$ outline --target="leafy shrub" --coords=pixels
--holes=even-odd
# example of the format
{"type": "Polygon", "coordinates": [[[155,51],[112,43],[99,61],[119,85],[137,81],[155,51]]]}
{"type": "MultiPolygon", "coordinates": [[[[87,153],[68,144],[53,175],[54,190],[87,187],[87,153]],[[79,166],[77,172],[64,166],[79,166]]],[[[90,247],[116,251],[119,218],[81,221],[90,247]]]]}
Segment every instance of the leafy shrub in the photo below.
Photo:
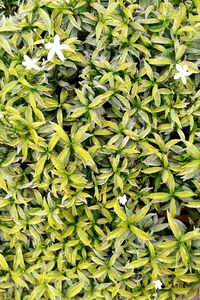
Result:
{"type": "Polygon", "coordinates": [[[0,108],[0,217],[0,299],[23,299],[27,300],[42,299],[107,299],[134,299],[138,300],[153,299],[192,299],[197,293],[197,285],[200,281],[200,232],[199,228],[200,200],[200,93],[199,58],[200,52],[199,35],[200,1],[122,0],[99,1],[95,0],[30,0],[26,1],[1,1],[0,46],[1,103],[0,108]]]}

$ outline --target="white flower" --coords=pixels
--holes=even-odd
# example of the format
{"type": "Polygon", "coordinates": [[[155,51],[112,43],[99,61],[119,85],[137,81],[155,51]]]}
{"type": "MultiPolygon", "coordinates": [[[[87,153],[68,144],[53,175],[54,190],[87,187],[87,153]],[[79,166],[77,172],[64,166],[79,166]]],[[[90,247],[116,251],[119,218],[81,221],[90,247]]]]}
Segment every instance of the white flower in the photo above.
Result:
{"type": "Polygon", "coordinates": [[[32,59],[28,56],[26,55],[24,55],[24,62],[23,60],[22,65],[26,67],[27,69],[31,69],[40,70],[40,68],[37,64],[36,66],[36,63],[39,59],[36,58],[32,59]]]}
{"type": "Polygon", "coordinates": [[[57,55],[62,62],[63,60],[64,62],[65,58],[62,52],[60,51],[66,49],[70,49],[70,47],[64,44],[61,45],[60,42],[60,38],[58,34],[56,35],[55,35],[54,39],[54,43],[47,43],[45,46],[46,49],[49,50],[48,57],[47,57],[50,62],[56,53],[57,55]]]}
{"type": "Polygon", "coordinates": [[[47,63],[47,62],[48,61],[43,58],[41,65],[44,67],[47,63]]]}
{"type": "Polygon", "coordinates": [[[192,74],[192,72],[189,72],[188,69],[187,65],[184,65],[182,68],[182,66],[178,64],[177,63],[176,68],[178,72],[178,73],[175,74],[174,79],[176,80],[180,78],[181,78],[181,79],[184,85],[185,83],[186,85],[186,77],[192,74]]]}
{"type": "Polygon", "coordinates": [[[118,197],[119,203],[125,205],[128,200],[127,199],[126,195],[125,193],[122,197],[120,196],[118,197]]]}
{"type": "Polygon", "coordinates": [[[158,294],[156,293],[153,294],[154,300],[157,299],[158,294]]]}
{"type": "Polygon", "coordinates": [[[160,280],[157,280],[153,282],[155,287],[155,289],[161,289],[161,288],[163,284],[160,280]]]}

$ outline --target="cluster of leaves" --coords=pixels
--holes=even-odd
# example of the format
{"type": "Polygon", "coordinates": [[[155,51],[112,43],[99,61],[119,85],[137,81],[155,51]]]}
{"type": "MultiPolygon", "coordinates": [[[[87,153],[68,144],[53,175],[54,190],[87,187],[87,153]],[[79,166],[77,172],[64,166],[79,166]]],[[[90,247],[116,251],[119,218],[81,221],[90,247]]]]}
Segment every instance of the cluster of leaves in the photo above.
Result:
{"type": "Polygon", "coordinates": [[[199,229],[200,203],[200,77],[198,67],[200,60],[200,1],[150,0],[112,0],[108,1],[92,0],[26,0],[13,2],[14,11],[9,0],[9,9],[0,20],[0,222],[0,298],[20,300],[51,299],[120,300],[124,299],[149,300],[156,296],[158,300],[185,298],[192,299],[197,293],[195,287],[200,281],[200,233],[199,229]],[[63,51],[66,59],[63,63],[56,55],[51,61],[45,61],[49,51],[43,45],[51,41],[56,34],[65,42],[69,42],[74,51],[63,51]],[[184,62],[192,72],[185,85],[179,80],[174,80],[175,65],[184,62]],[[24,54],[46,62],[40,71],[26,69],[22,64],[24,54]],[[117,198],[127,194],[128,201],[124,207],[120,206],[117,198]],[[164,287],[155,294],[154,281],[160,279],[164,287]]]}

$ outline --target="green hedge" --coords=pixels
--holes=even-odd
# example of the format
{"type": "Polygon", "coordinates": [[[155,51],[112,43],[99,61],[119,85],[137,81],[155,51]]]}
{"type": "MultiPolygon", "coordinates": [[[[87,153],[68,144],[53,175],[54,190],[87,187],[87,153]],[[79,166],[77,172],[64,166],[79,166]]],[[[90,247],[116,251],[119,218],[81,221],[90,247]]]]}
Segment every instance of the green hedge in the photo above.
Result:
{"type": "Polygon", "coordinates": [[[146,0],[28,0],[24,1],[0,1],[0,241],[0,299],[31,300],[47,299],[54,300],[82,299],[87,300],[133,299],[138,300],[161,300],[192,299],[197,293],[200,280],[200,133],[200,73],[198,68],[200,64],[200,1],[146,0]]]}

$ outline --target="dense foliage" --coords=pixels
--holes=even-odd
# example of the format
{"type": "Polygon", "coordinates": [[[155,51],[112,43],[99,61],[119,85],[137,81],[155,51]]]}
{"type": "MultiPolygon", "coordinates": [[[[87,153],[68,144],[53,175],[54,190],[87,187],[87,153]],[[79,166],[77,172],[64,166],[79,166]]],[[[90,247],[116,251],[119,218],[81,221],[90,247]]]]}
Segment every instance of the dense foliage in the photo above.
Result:
{"type": "Polygon", "coordinates": [[[0,300],[74,299],[95,300],[125,299],[148,300],[192,299],[198,292],[197,288],[200,281],[200,199],[200,76],[198,68],[200,62],[200,0],[156,0],[38,0],[16,1],[0,1],[0,240],[0,300]]]}

